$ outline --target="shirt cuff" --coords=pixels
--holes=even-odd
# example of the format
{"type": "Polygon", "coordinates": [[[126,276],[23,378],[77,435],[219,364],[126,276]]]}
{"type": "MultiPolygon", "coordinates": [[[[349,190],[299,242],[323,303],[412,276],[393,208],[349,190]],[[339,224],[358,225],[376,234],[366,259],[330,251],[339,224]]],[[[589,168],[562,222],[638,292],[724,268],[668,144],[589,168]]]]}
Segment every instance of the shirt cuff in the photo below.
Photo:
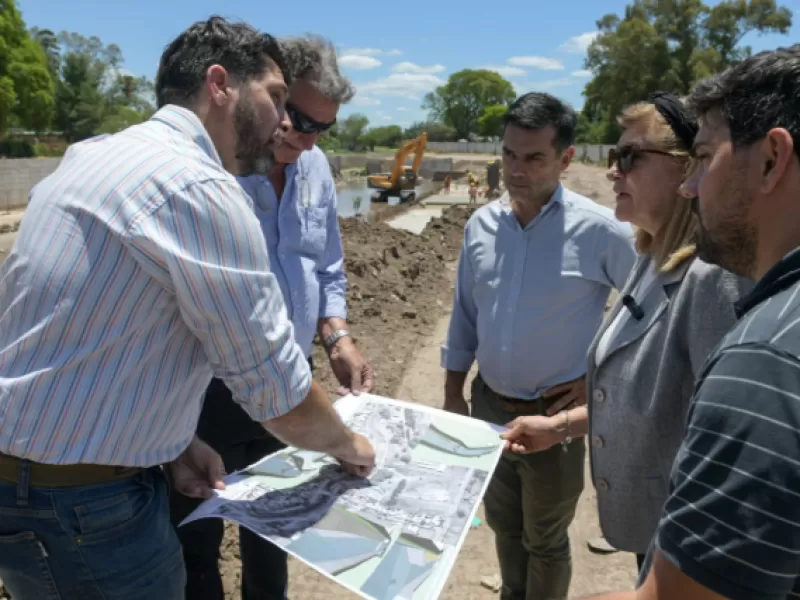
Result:
{"type": "Polygon", "coordinates": [[[319,318],[341,318],[345,320],[347,319],[347,307],[346,298],[340,294],[321,294],[319,312],[319,318]]]}
{"type": "Polygon", "coordinates": [[[441,345],[441,367],[450,371],[461,372],[465,373],[469,371],[475,359],[475,355],[473,351],[456,350],[450,348],[446,345],[441,345]]]}

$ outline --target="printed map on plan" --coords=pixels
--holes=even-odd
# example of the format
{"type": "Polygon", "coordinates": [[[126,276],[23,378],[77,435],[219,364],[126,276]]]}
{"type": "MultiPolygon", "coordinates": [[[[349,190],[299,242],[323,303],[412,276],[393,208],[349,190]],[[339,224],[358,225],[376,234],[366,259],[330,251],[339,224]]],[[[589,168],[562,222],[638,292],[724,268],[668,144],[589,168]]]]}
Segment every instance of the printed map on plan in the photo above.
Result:
{"type": "Polygon", "coordinates": [[[368,479],[347,475],[336,461],[320,453],[290,448],[269,456],[245,470],[226,478],[227,489],[205,502],[181,524],[205,517],[226,518],[245,526],[362,597],[377,600],[427,600],[439,597],[502,451],[502,442],[494,425],[427,407],[364,394],[344,397],[334,404],[344,421],[375,444],[378,465],[368,479]]]}

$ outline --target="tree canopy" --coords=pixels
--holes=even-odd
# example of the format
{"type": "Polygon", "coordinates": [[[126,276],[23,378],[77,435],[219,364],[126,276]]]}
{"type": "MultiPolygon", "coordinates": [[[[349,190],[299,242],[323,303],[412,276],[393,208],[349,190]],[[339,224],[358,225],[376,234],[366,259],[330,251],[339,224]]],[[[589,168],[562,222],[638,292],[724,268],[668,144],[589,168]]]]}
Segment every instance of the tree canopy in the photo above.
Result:
{"type": "Polygon", "coordinates": [[[55,110],[54,82],[45,51],[28,33],[14,0],[0,0],[0,134],[4,133],[10,126],[16,125],[27,129],[40,130],[49,126],[55,110]]]}
{"type": "Polygon", "coordinates": [[[495,105],[509,106],[515,98],[515,92],[512,84],[495,71],[483,69],[464,69],[451,75],[446,83],[426,95],[422,107],[428,110],[432,119],[437,120],[453,128],[459,138],[467,138],[469,134],[478,131],[478,121],[488,107],[495,105]]]}
{"type": "Polygon", "coordinates": [[[597,21],[599,34],[589,47],[585,66],[594,76],[584,89],[585,103],[580,122],[579,133],[583,142],[614,143],[620,133],[615,119],[625,106],[644,99],[653,91],[662,90],[681,95],[687,94],[698,80],[720,71],[750,55],[751,48],[740,44],[748,33],[786,33],[792,25],[792,10],[777,5],[776,0],[724,0],[712,6],[699,0],[633,0],[622,16],[608,14],[597,21]]]}

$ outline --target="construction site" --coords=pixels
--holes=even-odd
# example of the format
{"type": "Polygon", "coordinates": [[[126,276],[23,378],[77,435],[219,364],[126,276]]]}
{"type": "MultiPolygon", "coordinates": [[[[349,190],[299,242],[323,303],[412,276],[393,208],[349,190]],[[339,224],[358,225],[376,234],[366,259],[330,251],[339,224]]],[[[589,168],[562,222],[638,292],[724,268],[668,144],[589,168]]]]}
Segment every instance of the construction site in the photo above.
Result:
{"type": "MultiPolygon", "coordinates": [[[[397,153],[403,167],[399,171],[392,155],[373,157],[357,156],[343,166],[331,164],[337,181],[341,231],[348,281],[348,318],[357,345],[374,366],[376,394],[437,407],[442,406],[444,374],[439,365],[439,347],[444,340],[448,324],[456,266],[466,221],[476,208],[489,200],[485,192],[496,155],[462,154],[428,154],[415,165],[412,158],[397,153]],[[393,173],[413,171],[404,191],[414,190],[414,198],[373,196],[387,191],[369,187],[367,175],[371,171],[377,183],[393,173]],[[470,205],[469,180],[483,192],[470,205]],[[443,188],[447,177],[451,179],[449,194],[443,188]]],[[[586,543],[600,535],[594,493],[587,475],[587,484],[571,529],[574,571],[571,596],[630,588],[635,579],[635,557],[625,554],[593,554],[586,543]]],[[[455,599],[496,599],[499,580],[492,533],[485,523],[474,522],[441,598],[455,599]]],[[[291,558],[289,598],[311,599],[348,598],[353,594],[291,558]]],[[[563,175],[563,185],[611,207],[614,197],[601,166],[575,161],[563,175]]],[[[240,562],[236,528],[228,523],[223,544],[221,567],[228,599],[240,598],[240,562]]],[[[0,214],[0,260],[4,259],[13,244],[24,209],[13,209],[0,214]]],[[[321,367],[315,373],[329,394],[335,396],[338,386],[328,366],[323,347],[315,345],[314,359],[321,367]]]]}

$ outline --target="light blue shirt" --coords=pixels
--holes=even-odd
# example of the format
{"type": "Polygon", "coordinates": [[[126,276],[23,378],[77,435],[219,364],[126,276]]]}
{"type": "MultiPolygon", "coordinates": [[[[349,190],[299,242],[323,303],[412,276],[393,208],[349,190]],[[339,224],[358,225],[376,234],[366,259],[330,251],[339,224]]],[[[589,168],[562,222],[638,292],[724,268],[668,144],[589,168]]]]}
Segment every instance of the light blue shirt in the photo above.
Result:
{"type": "Polygon", "coordinates": [[[536,218],[523,229],[512,212],[508,199],[504,197],[479,208],[467,223],[457,274],[453,309],[446,343],[442,346],[441,361],[444,369],[467,373],[476,358],[482,378],[492,390],[504,396],[526,399],[535,398],[550,387],[579,377],[586,373],[588,348],[602,320],[610,288],[622,288],[636,260],[633,228],[616,220],[613,211],[561,186],[536,218]]]}
{"type": "Polygon", "coordinates": [[[346,297],[347,282],[343,267],[343,254],[337,214],[336,190],[326,155],[317,147],[301,154],[297,162],[286,167],[284,192],[280,201],[269,179],[264,176],[239,177],[238,181],[253,200],[255,213],[259,220],[266,240],[271,269],[278,281],[294,328],[295,339],[306,356],[310,356],[319,318],[334,317],[347,318],[346,297]]]}

